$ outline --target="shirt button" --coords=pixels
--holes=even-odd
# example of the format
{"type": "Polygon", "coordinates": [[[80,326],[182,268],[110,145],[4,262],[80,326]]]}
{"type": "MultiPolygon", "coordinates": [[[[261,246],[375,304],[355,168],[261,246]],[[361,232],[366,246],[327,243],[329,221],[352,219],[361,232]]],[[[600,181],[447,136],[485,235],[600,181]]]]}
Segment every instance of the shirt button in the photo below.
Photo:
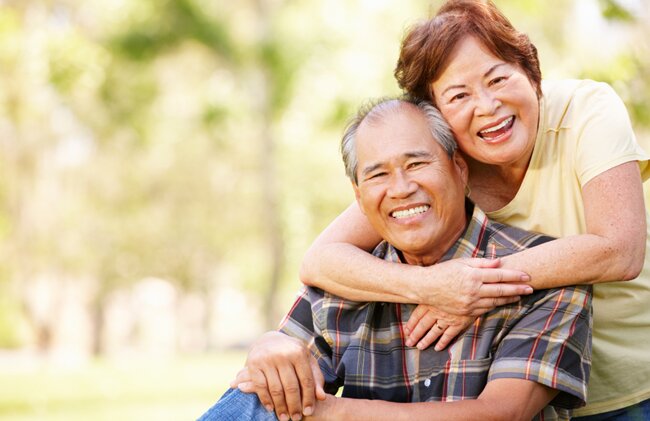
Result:
{"type": "Polygon", "coordinates": [[[431,384],[431,379],[429,378],[427,378],[424,383],[425,387],[429,387],[431,384]]]}

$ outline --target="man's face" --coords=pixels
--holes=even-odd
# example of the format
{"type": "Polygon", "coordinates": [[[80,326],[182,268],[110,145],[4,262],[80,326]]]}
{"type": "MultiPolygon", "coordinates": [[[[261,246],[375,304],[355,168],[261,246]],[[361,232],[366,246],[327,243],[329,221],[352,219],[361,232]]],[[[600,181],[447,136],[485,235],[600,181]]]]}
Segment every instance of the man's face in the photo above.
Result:
{"type": "Polygon", "coordinates": [[[378,121],[370,122],[366,119],[359,127],[356,137],[356,148],[358,160],[358,186],[353,186],[360,207],[379,234],[391,244],[401,250],[410,264],[432,265],[448,250],[462,233],[466,224],[464,205],[464,188],[467,178],[467,167],[459,156],[450,159],[441,146],[433,138],[425,118],[419,109],[409,104],[401,104],[397,109],[390,111],[378,121]]]}

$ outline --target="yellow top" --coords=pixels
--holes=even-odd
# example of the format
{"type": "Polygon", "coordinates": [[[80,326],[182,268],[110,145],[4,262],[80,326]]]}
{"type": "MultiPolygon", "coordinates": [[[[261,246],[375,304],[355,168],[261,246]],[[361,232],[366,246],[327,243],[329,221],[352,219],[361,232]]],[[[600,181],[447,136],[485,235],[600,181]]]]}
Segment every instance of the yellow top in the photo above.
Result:
{"type": "MultiPolygon", "coordinates": [[[[543,83],[544,96],[540,103],[540,127],[527,173],[515,198],[503,208],[487,214],[493,219],[525,229],[560,237],[586,233],[581,187],[594,177],[624,162],[639,161],[643,180],[650,178],[649,158],[636,142],[626,109],[621,100],[607,84],[586,80],[563,80],[543,83]]],[[[575,411],[574,415],[588,415],[610,411],[634,404],[650,397],[650,244],[647,243],[645,266],[639,277],[632,281],[595,284],[593,304],[594,312],[592,369],[588,389],[588,405],[575,411]]],[[[646,211],[646,219],[650,229],[650,219],[646,211]]],[[[626,206],[622,204],[612,203],[612,206],[626,206]]]]}

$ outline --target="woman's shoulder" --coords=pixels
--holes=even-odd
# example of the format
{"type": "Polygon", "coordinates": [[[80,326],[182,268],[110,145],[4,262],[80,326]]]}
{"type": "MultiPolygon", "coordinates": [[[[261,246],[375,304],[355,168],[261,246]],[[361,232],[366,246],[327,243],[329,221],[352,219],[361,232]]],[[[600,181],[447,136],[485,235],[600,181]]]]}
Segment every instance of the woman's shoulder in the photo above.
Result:
{"type": "Polygon", "coordinates": [[[609,114],[613,113],[627,115],[622,101],[611,86],[607,83],[586,79],[563,79],[561,80],[544,80],[542,85],[543,89],[543,104],[545,113],[547,117],[547,127],[558,130],[577,123],[576,119],[581,120],[590,120],[594,114],[609,114]]]}
{"type": "Polygon", "coordinates": [[[616,95],[612,87],[608,83],[596,81],[589,79],[546,79],[542,81],[542,90],[544,98],[550,102],[560,100],[568,101],[577,96],[587,96],[595,94],[611,94],[616,95]]]}

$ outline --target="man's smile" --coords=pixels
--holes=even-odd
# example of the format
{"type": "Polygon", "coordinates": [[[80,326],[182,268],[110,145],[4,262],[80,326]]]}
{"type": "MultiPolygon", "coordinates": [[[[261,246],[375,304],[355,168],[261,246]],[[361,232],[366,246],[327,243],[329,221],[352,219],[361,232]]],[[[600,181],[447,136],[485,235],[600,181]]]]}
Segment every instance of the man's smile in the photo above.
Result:
{"type": "Polygon", "coordinates": [[[411,217],[425,212],[430,209],[430,205],[421,205],[413,207],[394,211],[390,213],[390,216],[396,219],[401,219],[411,217]]]}

